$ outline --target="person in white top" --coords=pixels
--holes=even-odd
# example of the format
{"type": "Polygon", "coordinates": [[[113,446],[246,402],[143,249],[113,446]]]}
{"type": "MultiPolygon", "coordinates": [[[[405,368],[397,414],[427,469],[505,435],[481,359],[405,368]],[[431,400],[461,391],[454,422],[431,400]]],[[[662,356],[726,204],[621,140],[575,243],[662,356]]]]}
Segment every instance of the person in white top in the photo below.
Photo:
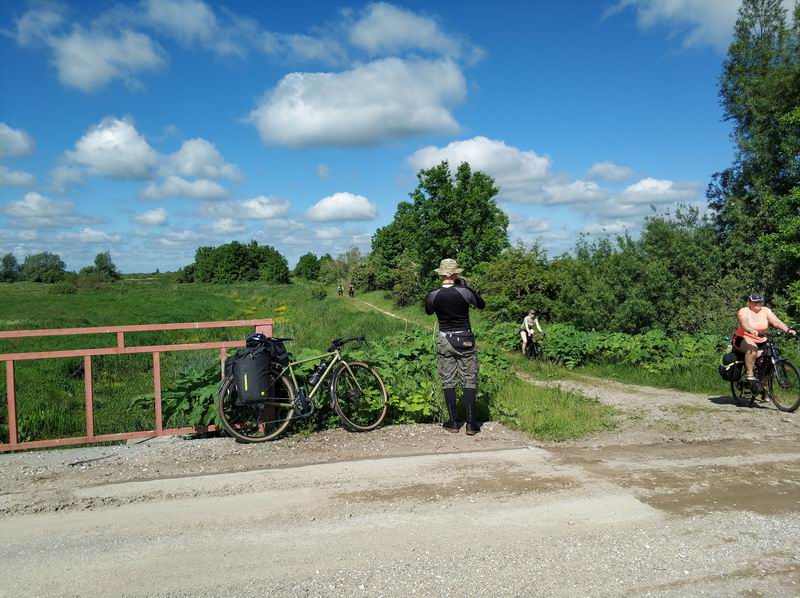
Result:
{"type": "Polygon", "coordinates": [[[542,335],[544,335],[543,331],[539,323],[535,310],[530,310],[523,320],[520,329],[520,334],[522,342],[521,349],[524,356],[526,353],[528,340],[535,330],[542,335]]]}

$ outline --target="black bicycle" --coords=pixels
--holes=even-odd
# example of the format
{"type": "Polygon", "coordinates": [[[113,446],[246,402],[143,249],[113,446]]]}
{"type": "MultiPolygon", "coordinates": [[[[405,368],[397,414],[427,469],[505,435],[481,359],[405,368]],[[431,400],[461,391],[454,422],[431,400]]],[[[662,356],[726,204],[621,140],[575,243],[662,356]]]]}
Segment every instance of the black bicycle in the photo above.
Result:
{"type": "Polygon", "coordinates": [[[528,359],[537,359],[541,358],[543,354],[543,350],[541,342],[543,335],[539,340],[535,339],[533,334],[528,333],[527,338],[527,342],[526,346],[525,355],[528,359]]]}
{"type": "MultiPolygon", "coordinates": [[[[785,412],[793,412],[800,407],[800,371],[794,363],[782,356],[779,348],[775,343],[775,339],[786,336],[784,333],[775,333],[768,335],[764,334],[759,335],[767,339],[763,344],[762,353],[756,360],[753,371],[756,380],[747,380],[744,366],[740,378],[730,381],[732,396],[738,405],[752,407],[757,399],[765,401],[769,398],[774,404],[778,410],[785,412]]],[[[737,359],[743,364],[744,355],[736,350],[737,359]]]]}
{"type": "MultiPolygon", "coordinates": [[[[223,427],[228,433],[244,442],[262,442],[274,439],[287,429],[293,419],[309,417],[323,406],[321,389],[327,384],[328,403],[348,430],[358,432],[374,430],[384,421],[388,407],[388,396],[383,382],[375,369],[366,363],[344,360],[340,351],[344,345],[355,341],[359,347],[367,341],[363,335],[344,339],[333,339],[326,353],[273,368],[272,373],[273,382],[268,398],[256,403],[242,404],[237,399],[236,386],[232,377],[226,377],[222,382],[217,394],[217,411],[223,427]],[[303,385],[298,383],[294,368],[298,365],[318,360],[317,365],[303,385]]],[[[286,342],[292,339],[272,339],[286,342]]]]}

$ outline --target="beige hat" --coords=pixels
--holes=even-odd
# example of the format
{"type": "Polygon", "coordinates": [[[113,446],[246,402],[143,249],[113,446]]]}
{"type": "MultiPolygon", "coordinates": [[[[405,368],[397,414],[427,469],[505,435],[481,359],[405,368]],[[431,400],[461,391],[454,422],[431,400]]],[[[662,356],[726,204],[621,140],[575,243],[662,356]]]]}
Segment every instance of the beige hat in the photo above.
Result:
{"type": "Polygon", "coordinates": [[[434,271],[440,275],[448,275],[461,273],[463,270],[459,268],[456,259],[447,258],[442,260],[441,260],[439,268],[434,271]]]}

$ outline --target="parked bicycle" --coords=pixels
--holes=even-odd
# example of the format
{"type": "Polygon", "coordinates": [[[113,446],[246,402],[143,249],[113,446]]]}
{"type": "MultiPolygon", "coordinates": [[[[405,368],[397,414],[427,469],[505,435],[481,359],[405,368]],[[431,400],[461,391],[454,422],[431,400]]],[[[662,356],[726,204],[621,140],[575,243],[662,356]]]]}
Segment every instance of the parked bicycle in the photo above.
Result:
{"type": "MultiPolygon", "coordinates": [[[[769,398],[774,404],[778,410],[785,412],[793,412],[800,407],[800,372],[795,364],[781,355],[780,348],[774,343],[776,339],[787,335],[777,332],[769,335],[764,334],[758,335],[767,339],[763,346],[762,355],[756,360],[753,372],[756,380],[747,380],[744,368],[740,366],[741,374],[737,379],[730,381],[732,396],[738,405],[752,407],[757,399],[765,401],[769,398]]],[[[743,361],[743,354],[736,352],[738,363],[743,361]]]]}
{"type": "MultiPolygon", "coordinates": [[[[262,442],[275,439],[287,429],[292,420],[309,417],[324,406],[322,387],[327,386],[329,404],[347,429],[357,432],[374,430],[383,422],[388,408],[388,397],[383,382],[377,372],[365,362],[347,361],[342,357],[342,348],[353,341],[359,348],[367,341],[363,335],[343,339],[334,339],[324,354],[274,367],[271,372],[272,381],[269,392],[263,400],[244,404],[237,400],[237,390],[232,376],[226,376],[219,388],[216,403],[218,415],[224,429],[235,438],[245,442],[262,442]],[[294,370],[297,366],[314,361],[319,361],[303,385],[299,384],[294,370]]],[[[290,341],[290,338],[270,338],[269,341],[290,341]]]]}

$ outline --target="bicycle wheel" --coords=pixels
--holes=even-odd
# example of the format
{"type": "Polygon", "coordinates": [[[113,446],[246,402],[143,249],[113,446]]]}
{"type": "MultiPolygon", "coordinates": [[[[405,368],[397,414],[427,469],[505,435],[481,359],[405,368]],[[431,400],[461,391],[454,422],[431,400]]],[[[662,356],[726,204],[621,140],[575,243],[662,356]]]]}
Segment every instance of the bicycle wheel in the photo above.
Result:
{"type": "Polygon", "coordinates": [[[388,410],[388,397],[383,382],[375,370],[365,363],[359,362],[347,362],[339,366],[332,379],[331,388],[334,409],[345,427],[352,431],[366,431],[373,430],[381,424],[388,410]]]}
{"type": "Polygon", "coordinates": [[[236,405],[236,391],[233,379],[227,377],[223,382],[217,395],[216,403],[218,416],[225,431],[234,437],[244,442],[250,443],[263,442],[274,439],[282,433],[288,426],[294,414],[293,402],[294,394],[291,384],[285,376],[275,378],[274,387],[274,394],[276,401],[243,405],[236,405]]]}
{"type": "Polygon", "coordinates": [[[772,372],[769,378],[768,384],[769,394],[772,401],[779,410],[785,412],[794,412],[800,405],[800,372],[796,366],[790,361],[785,360],[778,363],[776,370],[772,372]]]}
{"type": "Polygon", "coordinates": [[[754,395],[748,381],[742,375],[739,379],[730,381],[731,395],[737,405],[750,407],[754,401],[754,395]]]}

